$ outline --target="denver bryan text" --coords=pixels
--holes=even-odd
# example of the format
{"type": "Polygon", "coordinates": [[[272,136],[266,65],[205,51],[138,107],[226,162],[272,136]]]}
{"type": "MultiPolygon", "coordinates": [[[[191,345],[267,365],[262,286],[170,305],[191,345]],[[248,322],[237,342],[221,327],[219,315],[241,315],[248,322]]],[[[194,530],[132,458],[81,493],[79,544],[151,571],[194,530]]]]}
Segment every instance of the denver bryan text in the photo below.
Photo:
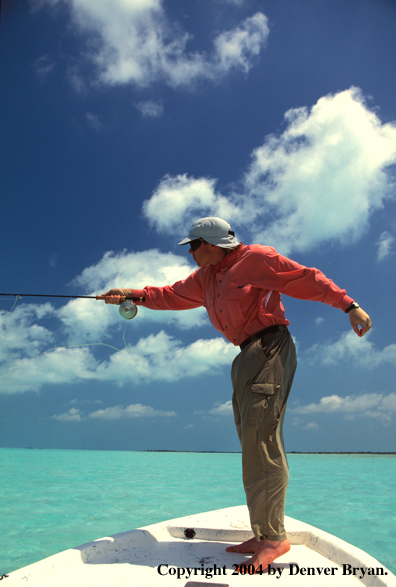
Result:
{"type": "Polygon", "coordinates": [[[290,575],[305,575],[309,576],[330,575],[336,575],[341,571],[342,575],[353,575],[362,580],[366,576],[376,576],[387,575],[386,570],[382,567],[354,567],[349,564],[342,564],[342,566],[326,567],[302,567],[295,563],[291,563],[287,566],[279,567],[268,565],[268,576],[275,576],[278,580],[284,572],[290,575]]]}

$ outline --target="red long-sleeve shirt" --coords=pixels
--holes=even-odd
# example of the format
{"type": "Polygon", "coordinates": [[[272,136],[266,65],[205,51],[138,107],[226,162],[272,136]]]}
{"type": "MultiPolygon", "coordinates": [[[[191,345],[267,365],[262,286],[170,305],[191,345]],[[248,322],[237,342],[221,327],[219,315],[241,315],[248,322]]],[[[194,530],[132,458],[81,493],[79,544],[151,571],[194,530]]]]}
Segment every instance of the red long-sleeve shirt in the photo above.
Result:
{"type": "Polygon", "coordinates": [[[305,267],[277,253],[274,248],[260,245],[243,246],[230,253],[216,266],[208,265],[199,269],[183,280],[177,282],[171,286],[157,287],[147,286],[142,290],[132,289],[133,297],[145,297],[144,306],[157,310],[185,310],[204,306],[214,327],[235,345],[239,345],[251,335],[269,326],[276,324],[288,325],[281,299],[281,293],[299,299],[318,301],[345,310],[354,300],[317,269],[305,267]]]}

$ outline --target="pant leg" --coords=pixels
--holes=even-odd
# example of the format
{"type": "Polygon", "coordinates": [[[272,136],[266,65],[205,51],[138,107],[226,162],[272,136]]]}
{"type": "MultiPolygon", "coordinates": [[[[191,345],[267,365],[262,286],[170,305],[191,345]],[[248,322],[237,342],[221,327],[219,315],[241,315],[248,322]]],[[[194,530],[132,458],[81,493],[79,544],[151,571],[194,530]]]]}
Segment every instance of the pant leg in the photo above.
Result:
{"type": "Polygon", "coordinates": [[[277,333],[267,335],[247,346],[235,359],[232,367],[233,403],[235,421],[242,449],[242,460],[243,480],[252,529],[257,539],[284,540],[286,536],[284,525],[284,516],[286,493],[288,482],[288,466],[284,446],[282,429],[287,400],[291,387],[297,363],[295,347],[289,332],[285,326],[277,333]]]}

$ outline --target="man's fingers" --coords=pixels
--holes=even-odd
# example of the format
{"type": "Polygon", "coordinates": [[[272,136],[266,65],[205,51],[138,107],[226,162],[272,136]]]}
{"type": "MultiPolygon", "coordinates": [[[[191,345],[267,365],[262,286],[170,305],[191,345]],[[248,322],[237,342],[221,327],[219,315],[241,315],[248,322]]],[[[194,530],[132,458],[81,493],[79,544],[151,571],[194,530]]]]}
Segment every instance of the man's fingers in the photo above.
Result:
{"type": "Polygon", "coordinates": [[[126,297],[127,296],[123,295],[123,291],[117,288],[113,288],[115,289],[111,289],[102,295],[105,300],[106,305],[107,304],[112,304],[119,305],[123,302],[125,301],[126,297]]]}
{"type": "Polygon", "coordinates": [[[108,295],[104,294],[105,296],[105,303],[107,304],[120,305],[125,299],[125,297],[122,298],[122,300],[121,300],[121,296],[117,295],[108,295]]]}
{"type": "Polygon", "coordinates": [[[371,328],[371,322],[370,318],[368,318],[363,322],[361,323],[362,329],[361,327],[360,334],[361,332],[360,336],[362,336],[368,332],[371,328]]]}
{"type": "Polygon", "coordinates": [[[358,336],[361,336],[361,332],[358,327],[359,326],[354,324],[352,325],[353,329],[358,336]]]}
{"type": "Polygon", "coordinates": [[[364,336],[371,328],[372,324],[369,315],[360,308],[356,308],[351,310],[349,314],[350,320],[352,327],[356,334],[360,337],[364,336]]]}
{"type": "Polygon", "coordinates": [[[124,300],[124,298],[121,299],[121,296],[117,296],[111,296],[110,299],[111,301],[109,302],[115,305],[120,305],[124,300]]]}

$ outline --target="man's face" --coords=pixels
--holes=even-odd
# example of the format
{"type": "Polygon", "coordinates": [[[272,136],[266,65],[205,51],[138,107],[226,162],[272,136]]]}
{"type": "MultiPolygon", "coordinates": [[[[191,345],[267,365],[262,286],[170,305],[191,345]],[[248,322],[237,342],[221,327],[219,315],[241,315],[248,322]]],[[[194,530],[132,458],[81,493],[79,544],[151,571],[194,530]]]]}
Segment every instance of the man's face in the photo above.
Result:
{"type": "Polygon", "coordinates": [[[211,263],[213,255],[214,246],[206,242],[201,239],[197,239],[192,242],[190,246],[189,253],[192,254],[194,260],[199,267],[203,267],[211,263]]]}

